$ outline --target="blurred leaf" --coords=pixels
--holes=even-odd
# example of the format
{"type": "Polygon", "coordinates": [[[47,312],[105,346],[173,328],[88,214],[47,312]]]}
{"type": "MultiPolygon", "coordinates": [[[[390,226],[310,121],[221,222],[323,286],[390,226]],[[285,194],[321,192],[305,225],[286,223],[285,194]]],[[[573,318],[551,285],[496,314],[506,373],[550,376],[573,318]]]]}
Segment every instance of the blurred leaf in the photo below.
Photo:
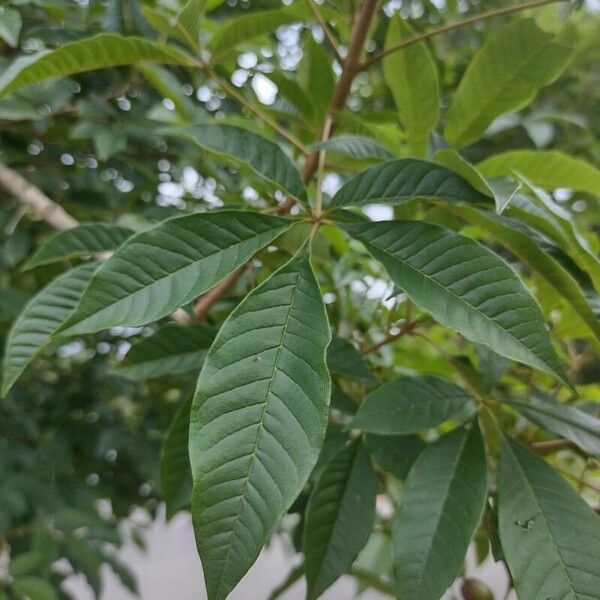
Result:
{"type": "Polygon", "coordinates": [[[20,33],[22,26],[22,21],[20,13],[15,9],[3,7],[0,13],[0,36],[10,47],[15,48],[18,46],[20,33]]]}
{"type": "Polygon", "coordinates": [[[348,379],[354,379],[369,382],[373,382],[374,378],[369,369],[367,363],[352,343],[335,335],[327,350],[327,364],[330,372],[348,379]]]}
{"type": "Polygon", "coordinates": [[[41,578],[32,576],[23,576],[15,579],[12,583],[12,587],[16,593],[31,600],[59,600],[59,594],[51,583],[41,578]]]}

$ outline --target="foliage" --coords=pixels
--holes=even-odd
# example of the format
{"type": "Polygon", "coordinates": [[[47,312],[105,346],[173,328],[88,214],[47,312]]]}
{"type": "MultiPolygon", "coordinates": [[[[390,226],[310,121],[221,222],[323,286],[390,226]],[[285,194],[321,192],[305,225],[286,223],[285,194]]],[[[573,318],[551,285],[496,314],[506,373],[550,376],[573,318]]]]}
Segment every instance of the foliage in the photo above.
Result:
{"type": "Polygon", "coordinates": [[[225,600],[275,532],[287,536],[304,559],[272,597],[306,576],[308,599],[317,598],[345,574],[392,597],[437,600],[459,577],[465,598],[488,597],[485,585],[465,575],[467,548],[507,564],[519,599],[593,598],[600,587],[599,465],[600,311],[598,123],[598,74],[591,57],[600,32],[598,16],[578,3],[541,0],[519,4],[463,2],[332,2],[120,0],[74,4],[66,0],[12,0],[0,11],[0,179],[1,199],[0,310],[4,347],[0,417],[0,600],[69,598],[64,582],[71,572],[82,572],[98,598],[102,590],[101,566],[107,565],[134,591],[136,582],[117,552],[129,537],[142,543],[131,516],[141,507],[153,518],[164,500],[168,519],[181,509],[191,512],[209,600],[225,600]],[[378,498],[394,511],[377,511],[378,498]]]}

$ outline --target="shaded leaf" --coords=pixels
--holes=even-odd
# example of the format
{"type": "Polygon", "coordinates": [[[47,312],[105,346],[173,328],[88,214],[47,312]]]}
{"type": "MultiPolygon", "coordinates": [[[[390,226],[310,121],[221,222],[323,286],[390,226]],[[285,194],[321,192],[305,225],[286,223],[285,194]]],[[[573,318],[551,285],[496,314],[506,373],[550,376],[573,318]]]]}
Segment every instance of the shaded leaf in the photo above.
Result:
{"type": "Polygon", "coordinates": [[[421,452],[425,447],[425,443],[416,435],[381,435],[369,433],[365,437],[365,444],[370,454],[383,469],[401,480],[405,479],[410,469],[421,452]]]}
{"type": "Polygon", "coordinates": [[[327,363],[329,371],[334,374],[350,379],[354,379],[371,382],[375,379],[369,370],[367,363],[352,343],[338,336],[334,336],[327,352],[327,363]]]}
{"type": "Polygon", "coordinates": [[[347,155],[352,158],[359,159],[375,159],[388,160],[394,158],[394,155],[378,142],[368,137],[357,135],[350,135],[335,137],[323,142],[316,143],[310,146],[312,150],[325,150],[347,155]]]}

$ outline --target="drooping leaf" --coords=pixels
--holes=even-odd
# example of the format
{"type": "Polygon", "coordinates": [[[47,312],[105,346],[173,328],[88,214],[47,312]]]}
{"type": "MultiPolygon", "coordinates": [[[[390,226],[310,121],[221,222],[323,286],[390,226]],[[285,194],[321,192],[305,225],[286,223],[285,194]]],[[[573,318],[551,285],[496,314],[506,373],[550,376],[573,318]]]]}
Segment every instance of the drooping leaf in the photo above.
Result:
{"type": "Polygon", "coordinates": [[[588,193],[596,196],[600,195],[600,171],[591,164],[582,159],[569,156],[559,151],[552,150],[546,151],[513,150],[495,155],[479,163],[478,168],[481,172],[490,177],[505,176],[515,177],[519,174],[523,175],[536,184],[548,189],[567,188],[588,193]]]}
{"type": "Polygon", "coordinates": [[[576,444],[586,452],[596,457],[600,456],[600,421],[591,415],[572,406],[557,403],[550,398],[543,396],[541,392],[537,392],[527,403],[512,401],[506,401],[531,421],[547,430],[563,436],[576,444]]]}
{"type": "Polygon", "coordinates": [[[73,312],[83,291],[88,284],[97,266],[96,264],[85,264],[61,275],[51,282],[27,303],[13,325],[7,337],[3,363],[2,384],[2,396],[6,394],[25,368],[46,345],[54,334],[73,312]]]}
{"type": "Polygon", "coordinates": [[[476,53],[468,67],[455,93],[447,117],[445,135],[446,140],[455,147],[461,147],[477,140],[496,117],[507,112],[521,109],[532,101],[540,88],[554,81],[564,69],[571,57],[571,49],[555,41],[554,36],[540,29],[532,18],[513,20],[489,35],[481,49],[476,53]]]}
{"type": "Polygon", "coordinates": [[[254,172],[279,186],[291,195],[301,200],[306,199],[306,191],[299,172],[293,163],[277,144],[249,130],[232,125],[200,124],[186,127],[169,129],[165,132],[184,138],[209,151],[228,156],[244,163],[251,167],[254,172]]]}
{"type": "Polygon", "coordinates": [[[190,432],[190,456],[194,481],[192,516],[210,600],[224,600],[253,563],[274,526],[302,489],[317,460],[326,429],[330,389],[330,381],[325,362],[325,352],[330,340],[330,331],[318,284],[309,261],[308,249],[305,245],[294,258],[246,297],[225,322],[208,354],[199,378],[191,413],[190,432]]]}
{"type": "Polygon", "coordinates": [[[354,206],[375,203],[399,204],[415,198],[430,198],[453,202],[473,202],[490,203],[490,198],[475,189],[460,176],[444,167],[427,161],[411,159],[399,159],[369,168],[351,179],[337,192],[331,202],[330,207],[354,206]]]}
{"type": "Polygon", "coordinates": [[[184,326],[173,324],[169,324],[160,328],[152,335],[134,344],[128,352],[124,360],[114,368],[114,372],[134,379],[156,378],[168,374],[184,373],[189,371],[200,370],[204,357],[214,338],[215,332],[212,328],[199,324],[184,326]]]}
{"type": "Polygon", "coordinates": [[[31,269],[42,265],[46,265],[58,261],[108,252],[116,249],[134,233],[126,228],[104,223],[87,223],[55,234],[46,241],[34,254],[24,266],[23,270],[31,269]]]}
{"type": "Polygon", "coordinates": [[[432,314],[438,322],[457,331],[470,340],[490,347],[497,353],[555,375],[567,386],[572,387],[551,343],[548,330],[538,306],[515,273],[501,258],[475,241],[438,226],[422,222],[393,221],[343,226],[351,235],[362,242],[370,253],[385,266],[393,282],[407,293],[415,303],[432,314]]]}
{"type": "Polygon", "coordinates": [[[482,437],[477,425],[474,421],[469,428],[457,429],[426,448],[416,460],[407,478],[392,530],[395,590],[398,598],[417,598],[421,600],[438,600],[458,575],[471,539],[482,517],[487,495],[487,475],[485,453],[482,437]]]}
{"type": "MultiPolygon", "coordinates": [[[[383,61],[383,71],[386,83],[391,92],[403,126],[407,133],[411,150],[414,156],[425,156],[428,135],[436,126],[439,115],[439,93],[436,66],[425,42],[417,42],[385,57],[383,61]]],[[[385,48],[390,48],[415,35],[409,24],[397,14],[390,18],[385,41],[385,48]]]]}
{"type": "Polygon", "coordinates": [[[354,418],[353,426],[366,432],[387,435],[398,435],[411,433],[436,426],[451,418],[469,406],[473,401],[472,396],[461,388],[450,381],[433,376],[403,376],[383,384],[367,395],[361,404],[354,418]]]}
{"type": "Polygon", "coordinates": [[[334,374],[350,379],[355,379],[370,382],[375,380],[369,369],[367,364],[364,359],[352,343],[335,335],[328,349],[327,354],[327,363],[329,371],[334,374]]]}
{"type": "Polygon", "coordinates": [[[44,50],[32,55],[18,58],[0,75],[0,98],[32,84],[56,77],[61,77],[103,68],[125,65],[134,65],[149,62],[187,66],[197,66],[197,60],[174,47],[139,38],[122,36],[110,33],[102,33],[93,37],[67,43],[54,50],[44,50]]]}
{"type": "Polygon", "coordinates": [[[190,412],[192,403],[191,399],[184,402],[177,411],[170,426],[161,451],[160,460],[160,483],[166,506],[167,518],[172,518],[176,512],[190,505],[192,490],[192,478],[188,451],[190,412]]]}
{"type": "Polygon", "coordinates": [[[10,8],[3,8],[2,12],[0,12],[0,38],[4,40],[11,48],[15,48],[18,46],[20,33],[22,28],[22,21],[20,13],[18,10],[10,8]]]}
{"type": "Polygon", "coordinates": [[[145,324],[165,316],[215,285],[247,260],[256,252],[290,227],[291,222],[277,217],[248,212],[226,210],[210,213],[200,213],[173,218],[131,238],[122,246],[99,268],[82,297],[77,309],[64,327],[72,334],[89,333],[116,326],[132,326],[145,324]]]}
{"type": "Polygon", "coordinates": [[[305,570],[307,581],[307,600],[315,600],[343,574],[348,570],[368,540],[372,530],[375,514],[375,503],[378,481],[369,456],[362,443],[358,440],[342,449],[324,468],[311,494],[306,511],[304,535],[305,570]]]}
{"type": "Polygon", "coordinates": [[[374,159],[389,160],[394,158],[394,155],[378,142],[368,137],[357,135],[349,135],[336,137],[323,142],[319,142],[312,145],[310,149],[317,150],[325,150],[346,155],[352,158],[359,159],[374,159]]]}
{"type": "Polygon", "coordinates": [[[600,519],[564,480],[542,459],[517,442],[504,438],[499,470],[498,493],[499,532],[504,556],[509,567],[519,600],[546,600],[550,598],[593,599],[600,588],[600,519]]]}
{"type": "Polygon", "coordinates": [[[600,322],[594,313],[578,284],[572,275],[525,231],[521,231],[516,227],[511,225],[511,220],[501,218],[467,206],[451,206],[448,210],[480,228],[497,240],[512,252],[550,285],[552,289],[566,301],[593,337],[600,341],[600,322]]]}
{"type": "Polygon", "coordinates": [[[402,480],[405,479],[410,469],[421,452],[425,447],[425,443],[416,435],[381,435],[369,433],[365,437],[365,444],[367,449],[371,455],[382,468],[387,472],[402,480]]]}

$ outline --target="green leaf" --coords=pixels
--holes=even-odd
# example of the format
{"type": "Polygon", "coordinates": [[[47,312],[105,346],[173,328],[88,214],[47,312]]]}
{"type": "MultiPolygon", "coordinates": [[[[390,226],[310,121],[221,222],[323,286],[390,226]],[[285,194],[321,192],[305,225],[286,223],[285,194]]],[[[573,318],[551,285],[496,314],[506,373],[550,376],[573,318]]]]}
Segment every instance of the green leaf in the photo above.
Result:
{"type": "Polygon", "coordinates": [[[27,366],[47,344],[55,333],[73,312],[83,291],[97,268],[97,264],[85,264],[61,275],[51,282],[27,303],[13,325],[7,337],[3,364],[2,383],[2,395],[5,396],[8,391],[27,366]]]}
{"type": "Polygon", "coordinates": [[[269,33],[274,33],[278,27],[299,21],[299,17],[287,8],[264,11],[253,11],[247,14],[243,14],[227,21],[216,31],[209,44],[209,48],[215,57],[222,56],[235,49],[239,44],[269,33]]]}
{"type": "Polygon", "coordinates": [[[201,21],[204,11],[205,0],[188,0],[177,17],[175,26],[186,40],[190,48],[196,52],[200,50],[200,37],[201,21]]]}
{"type": "Polygon", "coordinates": [[[278,98],[283,98],[289,102],[297,109],[300,114],[309,119],[314,119],[314,109],[311,101],[308,95],[297,81],[278,72],[264,74],[276,85],[278,90],[277,95],[278,98]]]}
{"type": "Polygon", "coordinates": [[[192,478],[188,450],[190,414],[192,399],[184,402],[177,411],[170,426],[160,454],[160,483],[166,506],[167,519],[171,518],[180,510],[189,506],[192,492],[192,478]]]}
{"type": "Polygon", "coordinates": [[[498,497],[499,532],[505,558],[510,570],[519,600],[545,600],[549,598],[580,599],[591,599],[597,596],[600,584],[600,519],[564,480],[542,459],[517,442],[504,438],[499,468],[498,497]]]}
{"type": "Polygon", "coordinates": [[[19,37],[22,27],[22,20],[19,11],[11,8],[2,8],[2,12],[0,12],[0,37],[12,48],[17,48],[19,41],[19,37]]]}
{"type": "Polygon", "coordinates": [[[347,571],[369,539],[373,526],[375,514],[375,504],[378,481],[369,456],[362,443],[358,440],[342,449],[324,468],[311,494],[306,511],[304,535],[305,570],[307,581],[307,600],[315,600],[341,576],[347,571]]]}
{"type": "Polygon", "coordinates": [[[243,128],[231,125],[204,124],[164,130],[163,133],[172,134],[190,141],[206,150],[231,157],[248,165],[254,172],[280,187],[289,194],[301,200],[306,200],[306,191],[300,175],[294,164],[281,149],[277,144],[253,132],[243,128]]]}
{"type": "Polygon", "coordinates": [[[373,382],[374,378],[369,369],[367,364],[364,359],[352,343],[342,338],[335,336],[330,345],[327,352],[327,363],[329,371],[333,374],[341,376],[345,378],[373,382]]]}
{"type": "Polygon", "coordinates": [[[540,88],[552,82],[561,74],[571,57],[571,49],[554,41],[554,36],[541,30],[531,18],[513,21],[491,33],[482,47],[472,59],[456,91],[447,116],[445,135],[446,140],[455,147],[461,147],[477,140],[496,117],[504,113],[521,109],[532,101],[540,88]]]}
{"type": "Polygon", "coordinates": [[[16,593],[21,597],[25,597],[31,600],[58,600],[59,596],[53,585],[48,581],[39,577],[33,576],[23,576],[15,579],[11,584],[11,586],[16,593]]]}
{"type": "Polygon", "coordinates": [[[132,237],[102,264],[86,289],[76,310],[64,327],[71,334],[92,333],[109,327],[142,325],[165,316],[209,289],[248,260],[257,251],[269,243],[290,227],[291,221],[272,216],[249,212],[227,210],[209,213],[199,213],[170,219],[149,230],[132,237]]]}
{"type": "Polygon", "coordinates": [[[9,565],[9,575],[14,578],[26,575],[38,569],[47,565],[47,560],[43,553],[35,549],[27,552],[22,552],[11,557],[9,565]]]}
{"type": "Polygon", "coordinates": [[[325,352],[330,340],[330,331],[318,284],[309,261],[308,249],[305,245],[295,257],[245,298],[226,320],[209,352],[200,375],[191,413],[190,434],[190,455],[194,480],[192,516],[210,600],[223,600],[252,565],[277,521],[286,511],[302,489],[317,460],[326,430],[331,381],[325,365],[325,352]]]}
{"type": "Polygon", "coordinates": [[[437,150],[434,156],[434,160],[440,164],[452,170],[460,175],[477,190],[495,199],[496,211],[499,215],[505,210],[521,187],[519,182],[514,182],[507,179],[502,179],[488,180],[470,163],[454,150],[450,149],[437,150]]]}
{"type": "Polygon", "coordinates": [[[300,81],[312,102],[314,110],[314,119],[316,123],[321,123],[330,104],[335,84],[335,76],[332,69],[332,59],[327,52],[324,44],[316,42],[309,31],[307,40],[303,50],[303,59],[300,64],[299,75],[300,81]]]}
{"type": "Polygon", "coordinates": [[[495,155],[479,163],[478,168],[481,172],[490,177],[523,175],[535,183],[547,189],[553,189],[562,187],[588,193],[596,196],[600,195],[600,171],[591,164],[582,159],[571,157],[559,151],[545,151],[514,150],[495,155]]]}
{"type": "Polygon", "coordinates": [[[39,266],[98,253],[108,252],[116,249],[133,234],[131,230],[111,224],[99,223],[86,223],[74,228],[59,232],[50,237],[35,253],[24,266],[23,270],[31,269],[39,266]]]}
{"type": "Polygon", "coordinates": [[[180,65],[185,66],[198,66],[197,60],[174,47],[134,37],[125,37],[109,33],[103,33],[92,37],[68,43],[54,50],[44,50],[32,55],[18,58],[0,75],[0,98],[27,86],[56,77],[62,77],[103,68],[125,65],[135,65],[148,62],[180,65]]]}
{"type": "Polygon", "coordinates": [[[458,575],[471,539],[482,517],[487,495],[487,475],[485,453],[482,437],[477,425],[474,421],[469,428],[457,429],[426,448],[417,459],[407,478],[392,529],[395,590],[398,598],[412,598],[422,600],[438,600],[458,575]]]}
{"type": "Polygon", "coordinates": [[[435,199],[451,202],[475,202],[490,203],[490,198],[475,189],[460,176],[442,166],[430,162],[413,159],[399,159],[369,168],[349,180],[334,196],[329,206],[336,207],[377,203],[400,204],[416,198],[435,199]]]}
{"type": "Polygon", "coordinates": [[[369,433],[365,438],[365,444],[370,454],[383,469],[387,472],[402,480],[405,479],[410,469],[421,452],[425,447],[425,443],[416,435],[380,435],[369,433]]]}
{"type": "Polygon", "coordinates": [[[576,444],[585,452],[600,458],[600,421],[591,415],[571,406],[556,403],[549,397],[545,397],[538,391],[527,403],[512,401],[504,401],[513,407],[531,421],[547,430],[563,436],[576,444]]]}
{"type": "MultiPolygon", "coordinates": [[[[386,83],[391,92],[403,126],[407,133],[411,151],[416,156],[425,156],[428,135],[436,126],[439,116],[439,93],[436,66],[425,42],[418,42],[393,53],[383,59],[383,72],[386,83]]],[[[397,14],[390,18],[385,43],[386,50],[415,35],[408,23],[397,14]]]]}
{"type": "Polygon", "coordinates": [[[386,160],[393,159],[394,155],[378,142],[368,137],[356,135],[350,135],[335,137],[323,142],[316,143],[310,146],[312,150],[325,150],[346,155],[352,158],[359,159],[377,159],[386,160]]]}
{"type": "Polygon", "coordinates": [[[342,226],[354,237],[362,242],[370,253],[385,266],[394,284],[405,291],[414,302],[428,312],[441,324],[457,331],[469,340],[489,347],[499,354],[555,375],[567,386],[572,387],[551,343],[548,330],[539,307],[513,270],[498,256],[475,241],[438,226],[422,222],[392,221],[342,226]]]}
{"type": "Polygon", "coordinates": [[[154,334],[135,343],[128,352],[124,360],[113,369],[115,373],[135,379],[155,378],[170,374],[177,374],[195,370],[199,371],[207,351],[214,339],[214,332],[213,328],[198,324],[183,326],[175,324],[168,324],[157,330],[154,334]]]}
{"type": "Polygon", "coordinates": [[[553,290],[567,302],[590,335],[600,341],[600,322],[590,306],[578,283],[570,273],[528,234],[526,230],[522,232],[508,219],[503,219],[467,206],[450,206],[447,210],[475,225],[497,240],[512,252],[524,263],[548,283],[553,290]]]}
{"type": "Polygon", "coordinates": [[[450,381],[433,376],[424,375],[415,377],[404,376],[385,383],[367,395],[358,409],[353,422],[353,426],[366,432],[387,435],[407,434],[437,426],[456,415],[472,404],[473,400],[471,395],[450,381]]]}
{"type": "Polygon", "coordinates": [[[169,99],[173,102],[175,109],[182,119],[187,120],[189,119],[195,108],[192,100],[185,95],[182,90],[182,84],[178,79],[170,70],[155,64],[143,64],[138,66],[138,70],[142,73],[146,79],[163,97],[169,99]]]}

